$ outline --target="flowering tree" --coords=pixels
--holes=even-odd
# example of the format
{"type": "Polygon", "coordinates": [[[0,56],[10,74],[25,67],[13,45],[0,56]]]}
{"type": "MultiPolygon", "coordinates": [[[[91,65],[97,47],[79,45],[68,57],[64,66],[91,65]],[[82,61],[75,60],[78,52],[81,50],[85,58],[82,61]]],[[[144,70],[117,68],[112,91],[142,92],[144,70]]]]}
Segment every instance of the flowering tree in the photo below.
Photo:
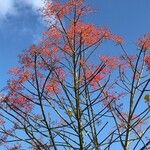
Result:
{"type": "Polygon", "coordinates": [[[13,78],[8,81],[8,86],[4,89],[7,91],[7,95],[1,97],[0,114],[0,144],[7,149],[16,150],[27,149],[46,150],[53,149],[57,150],[61,149],[74,150],[88,150],[111,149],[117,147],[124,150],[133,149],[148,149],[149,143],[148,139],[149,99],[150,101],[149,88],[150,54],[147,53],[150,48],[150,35],[148,34],[138,40],[138,54],[130,56],[123,46],[123,39],[121,36],[114,34],[107,28],[84,22],[84,16],[88,13],[92,13],[92,8],[86,6],[84,0],[69,0],[64,3],[56,2],[47,2],[42,11],[45,18],[50,21],[48,30],[43,34],[43,38],[39,44],[31,46],[26,52],[19,56],[20,66],[13,68],[9,71],[13,78]],[[98,52],[101,46],[106,41],[113,41],[119,46],[122,51],[121,56],[114,56],[102,55],[98,52]],[[48,19],[52,17],[55,20],[48,19]]]}

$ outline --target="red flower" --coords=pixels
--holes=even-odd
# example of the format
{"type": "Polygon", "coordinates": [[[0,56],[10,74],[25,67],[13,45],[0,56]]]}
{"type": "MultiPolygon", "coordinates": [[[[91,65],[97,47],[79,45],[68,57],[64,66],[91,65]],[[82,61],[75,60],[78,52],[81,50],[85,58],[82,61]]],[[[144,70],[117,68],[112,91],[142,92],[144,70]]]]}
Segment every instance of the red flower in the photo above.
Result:
{"type": "Polygon", "coordinates": [[[21,71],[19,67],[14,67],[10,69],[9,72],[10,74],[14,75],[18,75],[20,72],[21,71]]]}
{"type": "Polygon", "coordinates": [[[50,38],[58,39],[61,38],[61,34],[60,29],[56,28],[57,27],[53,27],[51,28],[46,32],[43,34],[50,38]]]}
{"type": "Polygon", "coordinates": [[[122,44],[124,40],[123,37],[122,37],[118,35],[112,35],[112,40],[118,44],[122,44]]]}
{"type": "Polygon", "coordinates": [[[60,91],[58,83],[56,80],[51,80],[47,83],[46,88],[46,90],[52,94],[57,93],[61,92],[60,91]]]}
{"type": "Polygon", "coordinates": [[[149,70],[150,70],[150,54],[147,54],[145,57],[145,62],[149,70]]]}
{"type": "Polygon", "coordinates": [[[20,78],[21,82],[24,82],[30,79],[31,75],[31,73],[30,72],[26,70],[27,71],[23,71],[21,74],[20,78]]]}
{"type": "Polygon", "coordinates": [[[141,49],[145,50],[150,49],[150,33],[149,33],[147,34],[146,34],[141,38],[138,40],[138,45],[141,49]]]}
{"type": "Polygon", "coordinates": [[[67,33],[68,33],[69,39],[73,39],[75,37],[79,39],[79,40],[82,39],[82,43],[86,44],[87,45],[91,45],[101,40],[102,39],[110,39],[111,37],[111,33],[109,29],[105,28],[101,28],[94,26],[96,25],[90,24],[86,24],[82,22],[77,22],[76,24],[72,23],[67,33]]]}
{"type": "Polygon", "coordinates": [[[106,76],[107,70],[105,70],[105,68],[98,72],[97,70],[98,68],[94,66],[90,65],[92,66],[85,67],[87,66],[84,66],[85,72],[83,79],[85,76],[87,81],[88,80],[90,85],[94,88],[95,88],[95,89],[99,87],[98,84],[102,79],[106,76]]]}
{"type": "Polygon", "coordinates": [[[10,80],[8,84],[8,89],[12,92],[14,92],[22,90],[22,87],[19,80],[10,80]]]}
{"type": "Polygon", "coordinates": [[[119,64],[119,58],[118,57],[108,56],[104,55],[100,57],[101,61],[105,63],[105,65],[111,69],[113,69],[119,66],[120,62],[119,64]]]}

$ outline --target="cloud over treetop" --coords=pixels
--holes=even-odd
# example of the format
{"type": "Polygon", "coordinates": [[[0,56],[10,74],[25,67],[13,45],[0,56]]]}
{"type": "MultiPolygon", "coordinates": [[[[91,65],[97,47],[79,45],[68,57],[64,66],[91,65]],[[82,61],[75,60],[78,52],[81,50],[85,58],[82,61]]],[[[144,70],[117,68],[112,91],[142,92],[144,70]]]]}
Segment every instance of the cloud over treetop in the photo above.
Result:
{"type": "Polygon", "coordinates": [[[17,15],[15,14],[19,13],[17,7],[17,6],[21,5],[25,5],[30,7],[34,10],[32,11],[35,11],[43,7],[44,5],[44,0],[0,0],[0,18],[5,18],[9,15],[17,15]]]}

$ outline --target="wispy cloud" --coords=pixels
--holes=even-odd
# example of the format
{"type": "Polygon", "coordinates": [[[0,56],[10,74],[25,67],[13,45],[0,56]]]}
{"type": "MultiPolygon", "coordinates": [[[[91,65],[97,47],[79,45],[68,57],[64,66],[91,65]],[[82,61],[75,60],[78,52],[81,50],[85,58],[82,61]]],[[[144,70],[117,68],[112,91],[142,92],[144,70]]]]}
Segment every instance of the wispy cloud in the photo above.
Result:
{"type": "Polygon", "coordinates": [[[22,0],[23,3],[30,6],[33,10],[37,10],[43,7],[44,5],[44,0],[22,0]]]}
{"type": "Polygon", "coordinates": [[[8,16],[9,15],[15,15],[19,13],[20,13],[17,8],[17,6],[22,5],[31,7],[33,11],[37,12],[37,10],[41,9],[44,5],[44,0],[0,0],[0,18],[4,18],[8,16]]]}
{"type": "Polygon", "coordinates": [[[4,18],[8,15],[12,15],[16,14],[16,12],[14,0],[0,0],[0,18],[4,18]]]}

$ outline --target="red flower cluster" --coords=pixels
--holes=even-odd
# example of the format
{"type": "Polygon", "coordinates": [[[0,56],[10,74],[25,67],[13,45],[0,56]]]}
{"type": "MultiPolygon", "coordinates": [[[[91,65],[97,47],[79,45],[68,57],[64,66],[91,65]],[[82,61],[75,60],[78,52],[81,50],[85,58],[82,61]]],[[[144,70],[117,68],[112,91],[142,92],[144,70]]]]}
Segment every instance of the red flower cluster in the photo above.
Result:
{"type": "Polygon", "coordinates": [[[98,68],[98,66],[88,65],[84,62],[85,63],[81,64],[83,68],[84,71],[83,76],[82,78],[81,76],[81,80],[85,81],[84,80],[85,77],[86,79],[92,87],[96,89],[97,88],[99,87],[98,84],[107,74],[108,73],[106,69],[104,68],[98,68]]]}
{"type": "Polygon", "coordinates": [[[30,71],[23,69],[25,68],[13,67],[15,68],[11,68],[9,72],[11,74],[18,78],[18,82],[21,83],[25,82],[25,81],[29,80],[32,75],[30,72],[30,71]]]}
{"type": "Polygon", "coordinates": [[[24,109],[26,113],[29,112],[33,111],[32,110],[32,105],[28,97],[26,96],[20,95],[16,93],[11,93],[13,94],[9,97],[8,98],[9,103],[11,104],[12,108],[16,109],[20,109],[20,108],[24,109]]]}
{"type": "Polygon", "coordinates": [[[116,35],[112,35],[111,39],[118,44],[122,44],[124,40],[122,36],[116,35]]]}
{"type": "Polygon", "coordinates": [[[118,57],[112,56],[108,56],[104,55],[100,57],[100,59],[104,64],[105,62],[106,67],[111,68],[109,69],[113,69],[119,66],[120,65],[120,61],[118,57]]]}
{"type": "Polygon", "coordinates": [[[81,15],[89,10],[83,7],[82,6],[82,5],[84,1],[85,0],[69,0],[68,2],[63,4],[59,2],[48,2],[43,12],[44,15],[50,17],[53,15],[54,16],[57,18],[61,19],[65,17],[64,16],[68,14],[72,11],[75,6],[76,8],[76,15],[81,15]]]}
{"type": "Polygon", "coordinates": [[[150,49],[150,33],[147,34],[146,33],[143,37],[138,40],[138,45],[142,50],[146,50],[150,49]]]}
{"type": "Polygon", "coordinates": [[[98,42],[99,41],[103,39],[110,39],[111,37],[111,33],[109,29],[105,28],[101,28],[94,26],[96,25],[90,24],[86,24],[82,22],[77,22],[76,24],[72,23],[67,32],[69,39],[74,39],[75,36],[78,40],[76,41],[82,40],[82,44],[83,43],[87,45],[91,45],[98,42]]]}
{"type": "Polygon", "coordinates": [[[46,36],[53,39],[60,39],[61,37],[61,32],[59,28],[60,27],[53,27],[51,28],[46,32],[43,34],[46,36]]]}
{"type": "Polygon", "coordinates": [[[19,80],[10,80],[8,83],[8,89],[12,92],[21,91],[23,87],[21,85],[19,80]]]}
{"type": "Polygon", "coordinates": [[[47,92],[51,93],[52,94],[58,94],[60,92],[59,85],[59,84],[56,80],[52,79],[50,81],[49,79],[49,83],[48,81],[46,87],[47,92]]]}
{"type": "Polygon", "coordinates": [[[147,67],[150,71],[150,54],[147,54],[145,57],[145,62],[147,66],[147,67]]]}

